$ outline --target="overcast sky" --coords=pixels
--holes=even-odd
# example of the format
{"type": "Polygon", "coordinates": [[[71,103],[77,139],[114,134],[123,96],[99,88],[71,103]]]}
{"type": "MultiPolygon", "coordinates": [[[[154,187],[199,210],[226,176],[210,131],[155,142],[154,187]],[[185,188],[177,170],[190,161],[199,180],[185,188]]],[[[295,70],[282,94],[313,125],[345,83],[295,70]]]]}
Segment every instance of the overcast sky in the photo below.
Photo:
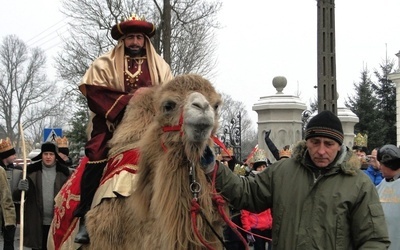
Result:
{"type": "MultiPolygon", "coordinates": [[[[250,108],[263,96],[275,94],[276,90],[272,86],[272,79],[276,76],[285,76],[288,81],[284,94],[294,94],[299,91],[304,102],[316,97],[316,90],[312,87],[317,84],[317,0],[289,0],[281,1],[259,0],[226,0],[218,18],[222,26],[216,37],[218,46],[216,53],[218,61],[216,75],[212,80],[218,89],[245,103],[251,116],[256,120],[256,113],[250,108]]],[[[362,68],[367,67],[372,72],[385,60],[386,56],[397,64],[398,60],[395,54],[400,51],[400,0],[336,0],[336,50],[337,86],[339,94],[339,106],[343,106],[344,98],[353,93],[353,83],[359,81],[362,68]]],[[[59,11],[60,5],[57,0],[37,0],[33,1],[13,0],[3,4],[0,10],[0,22],[1,38],[9,34],[15,34],[32,46],[40,46],[50,56],[48,67],[51,73],[52,63],[51,56],[61,48],[62,41],[58,38],[66,29],[62,14],[59,11]]]]}

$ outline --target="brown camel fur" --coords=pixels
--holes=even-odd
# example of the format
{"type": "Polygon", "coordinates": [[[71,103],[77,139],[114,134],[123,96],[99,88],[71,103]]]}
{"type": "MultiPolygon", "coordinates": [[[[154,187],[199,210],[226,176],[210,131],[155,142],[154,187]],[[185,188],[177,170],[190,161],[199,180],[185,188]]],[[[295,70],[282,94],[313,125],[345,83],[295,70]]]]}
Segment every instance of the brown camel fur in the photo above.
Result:
{"type": "MultiPolygon", "coordinates": [[[[191,218],[191,203],[193,196],[190,187],[189,169],[193,167],[195,178],[201,187],[198,199],[201,211],[221,237],[223,221],[213,205],[211,186],[200,166],[200,159],[207,145],[213,148],[213,142],[210,136],[216,133],[218,126],[218,108],[221,104],[220,96],[208,81],[197,75],[182,75],[154,89],[137,94],[147,103],[138,104],[139,97],[132,98],[132,105],[128,106],[123,119],[110,142],[112,155],[128,149],[139,147],[140,151],[139,168],[136,180],[134,192],[130,196],[103,200],[101,204],[91,209],[86,216],[87,227],[91,240],[88,249],[127,249],[164,249],[169,250],[206,249],[193,232],[191,218]],[[183,117],[181,131],[164,132],[163,127],[179,125],[181,116],[183,117]],[[137,127],[138,121],[143,126],[137,127]],[[150,116],[154,110],[154,117],[150,116]]],[[[201,216],[197,215],[196,220],[198,229],[203,238],[215,249],[222,249],[221,243],[201,216]]]]}

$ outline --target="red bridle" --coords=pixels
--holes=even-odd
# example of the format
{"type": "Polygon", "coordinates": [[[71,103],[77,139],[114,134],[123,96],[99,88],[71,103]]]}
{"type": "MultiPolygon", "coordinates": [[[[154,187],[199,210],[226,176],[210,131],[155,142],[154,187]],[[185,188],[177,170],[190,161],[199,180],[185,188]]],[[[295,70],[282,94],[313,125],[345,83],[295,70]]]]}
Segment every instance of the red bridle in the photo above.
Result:
{"type": "MultiPolygon", "coordinates": [[[[216,170],[218,169],[218,165],[216,163],[215,169],[213,173],[212,184],[212,190],[213,200],[216,206],[218,211],[224,220],[227,224],[235,233],[241,240],[248,250],[247,242],[238,230],[236,225],[232,222],[224,210],[225,202],[221,195],[216,192],[215,187],[216,170]]],[[[192,200],[191,215],[192,225],[194,233],[205,247],[210,250],[214,249],[203,237],[198,230],[197,225],[196,218],[199,213],[201,209],[196,195],[195,194],[192,200]]],[[[165,132],[179,131],[181,137],[184,131],[182,130],[183,120],[183,111],[182,111],[179,119],[179,123],[177,125],[167,126],[162,127],[162,131],[165,132]]],[[[224,144],[214,135],[211,135],[211,138],[215,144],[216,144],[225,152],[230,156],[230,155],[224,144]]],[[[165,146],[164,142],[161,142],[163,149],[166,153],[167,149],[165,146]]]]}

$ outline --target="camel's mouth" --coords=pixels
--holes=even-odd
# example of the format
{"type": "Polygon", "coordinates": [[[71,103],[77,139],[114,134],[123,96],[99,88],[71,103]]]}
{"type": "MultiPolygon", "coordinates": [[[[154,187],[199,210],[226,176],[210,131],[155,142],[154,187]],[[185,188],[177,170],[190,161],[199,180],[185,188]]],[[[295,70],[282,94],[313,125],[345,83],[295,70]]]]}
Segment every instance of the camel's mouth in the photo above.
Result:
{"type": "Polygon", "coordinates": [[[195,142],[199,142],[207,140],[211,135],[212,127],[213,129],[213,124],[211,123],[186,123],[185,127],[185,131],[188,138],[188,140],[195,142]]]}

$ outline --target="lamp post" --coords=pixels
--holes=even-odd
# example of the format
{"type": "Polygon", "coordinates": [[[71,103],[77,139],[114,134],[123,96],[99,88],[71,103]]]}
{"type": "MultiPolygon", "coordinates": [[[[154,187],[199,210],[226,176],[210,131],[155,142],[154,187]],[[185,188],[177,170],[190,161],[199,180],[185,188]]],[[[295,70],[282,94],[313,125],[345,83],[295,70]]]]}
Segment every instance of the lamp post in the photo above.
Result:
{"type": "Polygon", "coordinates": [[[241,161],[241,113],[239,112],[237,116],[236,116],[231,119],[229,124],[226,124],[223,128],[223,135],[221,136],[221,140],[224,144],[226,148],[232,148],[235,156],[237,160],[241,161]]]}
{"type": "Polygon", "coordinates": [[[302,139],[304,139],[305,135],[305,130],[309,121],[310,118],[313,113],[312,111],[308,110],[304,110],[302,113],[301,117],[302,123],[302,139]]]}

